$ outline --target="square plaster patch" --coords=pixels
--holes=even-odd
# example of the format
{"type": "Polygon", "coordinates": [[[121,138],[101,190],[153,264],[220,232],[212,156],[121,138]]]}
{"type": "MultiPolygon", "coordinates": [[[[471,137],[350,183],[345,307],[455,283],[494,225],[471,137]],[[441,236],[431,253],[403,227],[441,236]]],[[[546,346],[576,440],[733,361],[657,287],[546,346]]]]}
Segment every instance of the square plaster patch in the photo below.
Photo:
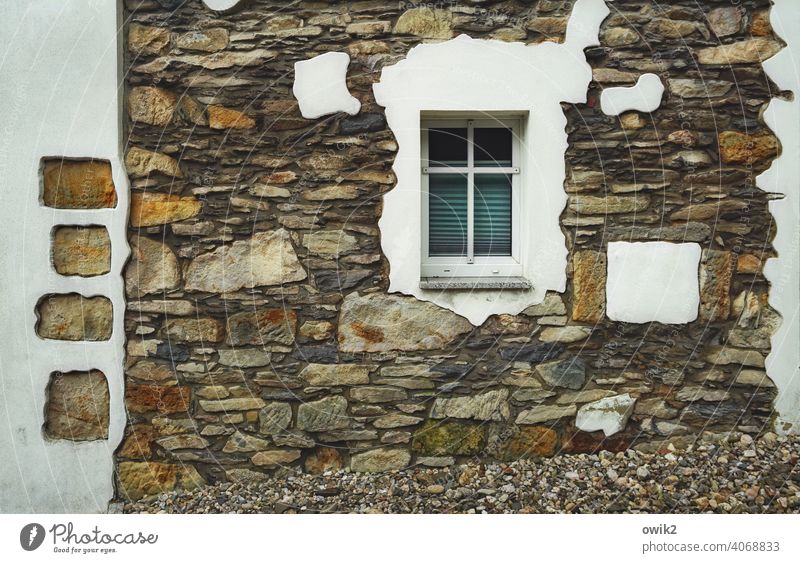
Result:
{"type": "Polygon", "coordinates": [[[660,322],[667,324],[684,324],[697,320],[700,297],[699,292],[699,264],[701,256],[701,247],[695,243],[678,244],[663,242],[630,243],[624,242],[611,242],[608,247],[607,302],[607,315],[611,320],[634,323],[660,322]]]}

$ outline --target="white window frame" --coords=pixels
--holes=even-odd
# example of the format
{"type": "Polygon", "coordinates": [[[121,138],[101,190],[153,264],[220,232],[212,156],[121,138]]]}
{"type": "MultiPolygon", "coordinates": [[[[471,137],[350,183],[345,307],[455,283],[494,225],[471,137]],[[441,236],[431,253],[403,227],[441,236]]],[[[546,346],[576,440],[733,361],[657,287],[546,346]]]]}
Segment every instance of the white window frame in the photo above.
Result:
{"type": "Polygon", "coordinates": [[[499,116],[493,119],[484,113],[479,117],[461,115],[451,117],[423,116],[421,123],[422,190],[421,278],[457,278],[461,277],[484,278],[501,278],[521,277],[523,273],[522,255],[521,222],[523,172],[521,168],[521,148],[523,137],[523,122],[521,117],[499,116]],[[429,252],[429,178],[431,174],[458,173],[468,176],[468,257],[430,257],[429,252]],[[472,256],[474,232],[474,179],[476,174],[509,174],[512,180],[512,195],[511,256],[472,256]],[[428,131],[432,128],[466,128],[468,133],[468,162],[466,167],[429,166],[428,131]],[[512,132],[512,162],[510,167],[474,167],[474,128],[508,127],[512,132]]]}

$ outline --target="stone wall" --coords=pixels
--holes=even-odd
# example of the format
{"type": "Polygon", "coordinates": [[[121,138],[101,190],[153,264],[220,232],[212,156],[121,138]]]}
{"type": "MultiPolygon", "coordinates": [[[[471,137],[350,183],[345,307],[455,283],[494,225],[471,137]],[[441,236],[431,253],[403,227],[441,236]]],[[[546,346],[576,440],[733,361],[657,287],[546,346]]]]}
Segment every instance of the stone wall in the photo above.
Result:
{"type": "Polygon", "coordinates": [[[778,154],[778,143],[758,115],[776,92],[759,65],[782,47],[768,24],[769,0],[725,1],[656,3],[643,0],[615,1],[601,29],[601,47],[586,50],[595,75],[586,104],[564,105],[569,131],[567,205],[560,218],[570,254],[567,290],[515,316],[494,316],[478,328],[451,312],[410,297],[387,293],[389,266],[380,249],[381,196],[393,187],[392,163],[397,146],[371,91],[383,68],[398,61],[418,42],[445,40],[458,34],[530,43],[562,39],[571,5],[550,0],[445,2],[415,8],[411,2],[303,2],[296,5],[256,0],[225,16],[209,11],[200,1],[127,0],[127,165],[132,187],[129,237],[133,255],[126,272],[126,399],[130,423],[118,454],[118,494],[136,498],[167,488],[228,479],[251,479],[276,468],[297,464],[312,472],[348,466],[357,472],[393,469],[415,464],[445,466],[465,457],[496,459],[634,447],[652,449],[732,429],[758,433],[770,424],[774,391],[763,367],[779,317],[767,304],[768,285],[761,271],[775,234],[766,195],[754,181],[778,154]],[[699,319],[686,325],[613,323],[605,313],[608,242],[694,242],[702,246],[699,319]],[[361,113],[304,120],[292,95],[293,63],[330,51],[349,53],[348,90],[361,101],[361,113]],[[643,72],[657,73],[668,88],[660,108],[652,114],[633,112],[610,118],[599,109],[603,87],[633,85],[643,72]]]}

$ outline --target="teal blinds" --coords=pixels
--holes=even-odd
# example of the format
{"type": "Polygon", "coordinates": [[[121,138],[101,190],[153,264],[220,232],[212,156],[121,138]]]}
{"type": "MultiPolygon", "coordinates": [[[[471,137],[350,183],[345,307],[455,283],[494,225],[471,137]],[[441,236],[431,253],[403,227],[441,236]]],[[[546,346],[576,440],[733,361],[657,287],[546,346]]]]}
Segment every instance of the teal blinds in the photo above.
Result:
{"type": "Polygon", "coordinates": [[[474,256],[511,256],[512,209],[511,190],[511,177],[505,174],[475,174],[474,207],[474,256]]]}
{"type": "Polygon", "coordinates": [[[468,211],[468,196],[467,177],[459,174],[434,174],[429,177],[429,256],[467,256],[468,211]]]}

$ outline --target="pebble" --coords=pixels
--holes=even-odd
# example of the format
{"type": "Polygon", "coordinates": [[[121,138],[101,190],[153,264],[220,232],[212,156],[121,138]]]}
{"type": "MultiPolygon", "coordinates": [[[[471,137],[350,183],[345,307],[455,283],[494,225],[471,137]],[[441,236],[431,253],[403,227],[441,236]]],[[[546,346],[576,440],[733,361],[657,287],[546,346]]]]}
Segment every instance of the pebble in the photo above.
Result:
{"type": "Polygon", "coordinates": [[[461,464],[444,468],[412,467],[406,470],[377,474],[353,473],[347,470],[328,471],[321,475],[309,475],[293,467],[281,470],[261,481],[242,483],[221,482],[191,491],[176,491],[121,505],[124,513],[548,513],[800,513],[800,437],[764,436],[755,442],[732,432],[722,443],[699,442],[685,451],[667,447],[654,454],[636,452],[560,455],[551,458],[519,460],[511,463],[461,464]]]}

